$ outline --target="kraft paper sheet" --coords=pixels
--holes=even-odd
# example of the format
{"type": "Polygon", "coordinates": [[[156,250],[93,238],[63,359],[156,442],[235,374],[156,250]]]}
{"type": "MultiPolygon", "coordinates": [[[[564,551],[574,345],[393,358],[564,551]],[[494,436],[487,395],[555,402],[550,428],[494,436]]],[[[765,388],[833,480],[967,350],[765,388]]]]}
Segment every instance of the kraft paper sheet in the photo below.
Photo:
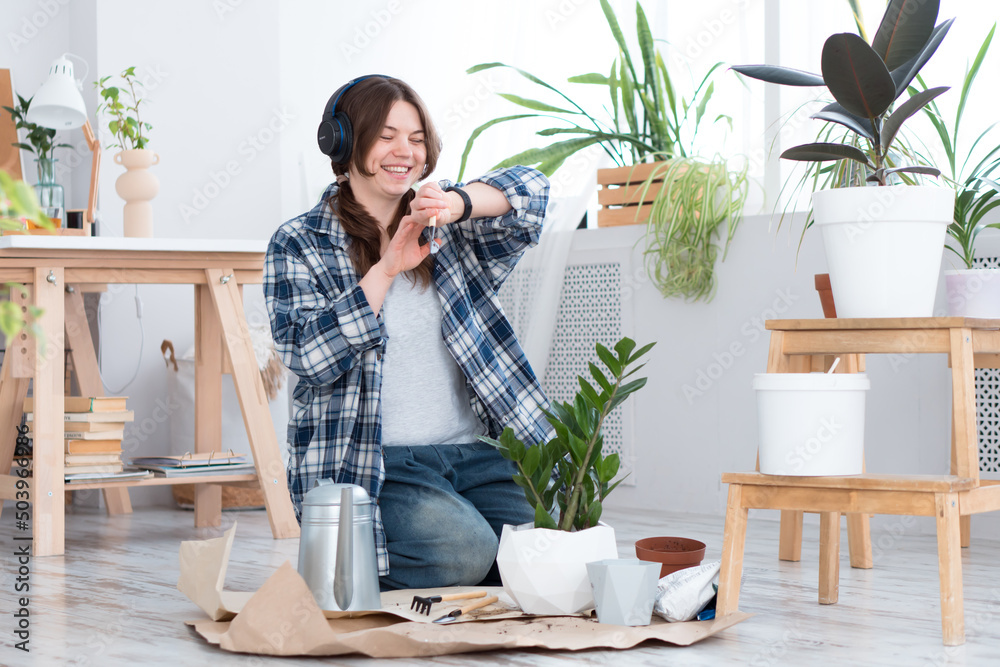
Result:
{"type": "MultiPolygon", "coordinates": [[[[440,625],[429,622],[464,603],[435,603],[429,617],[415,614],[408,609],[414,595],[422,591],[396,591],[382,594],[382,611],[343,613],[320,610],[305,582],[289,561],[284,562],[256,593],[235,593],[222,590],[235,531],[235,524],[223,537],[202,541],[182,542],[180,551],[181,569],[178,587],[213,620],[187,621],[201,637],[227,651],[280,656],[324,656],[356,654],[379,658],[428,656],[513,648],[542,648],[556,650],[577,650],[591,648],[628,649],[650,639],[686,647],[751,617],[742,611],[709,621],[668,623],[654,616],[651,626],[629,627],[602,624],[588,617],[538,617],[525,615],[510,604],[485,608],[480,615],[472,614],[462,622],[440,625]]],[[[456,588],[423,591],[435,594],[463,590],[456,588]]]]}

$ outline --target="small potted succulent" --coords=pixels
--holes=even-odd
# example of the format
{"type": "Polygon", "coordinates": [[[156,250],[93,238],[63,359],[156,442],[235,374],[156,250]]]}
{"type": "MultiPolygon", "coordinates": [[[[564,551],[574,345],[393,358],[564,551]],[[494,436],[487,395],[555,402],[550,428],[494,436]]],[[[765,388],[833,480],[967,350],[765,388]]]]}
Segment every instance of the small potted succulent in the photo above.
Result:
{"type": "Polygon", "coordinates": [[[913,162],[895,140],[904,122],[949,88],[935,87],[900,100],[920,70],[937,49],[955,19],[936,24],[940,1],[890,0],[871,45],[854,33],[837,33],[827,39],[822,50],[821,75],[773,65],[739,66],[732,68],[745,76],[781,85],[826,87],[835,100],[812,117],[847,128],[847,143],[817,142],[791,148],[782,153],[781,158],[812,163],[847,161],[855,167],[838,187],[813,193],[815,224],[822,229],[832,287],[839,317],[920,317],[932,315],[946,229],[952,218],[955,192],[946,188],[914,184],[913,175],[940,175],[938,168],[913,162]]]}
{"type": "Polygon", "coordinates": [[[535,510],[535,526],[505,526],[501,536],[497,561],[505,590],[528,614],[572,614],[593,607],[594,601],[585,563],[618,557],[613,528],[600,523],[604,499],[622,480],[614,481],[620,466],[618,453],[602,454],[602,426],[607,416],[628,397],[646,384],[646,377],[625,382],[642,367],[633,365],[655,345],[647,345],[637,350],[635,342],[625,337],[610,349],[596,344],[597,355],[607,368],[608,375],[593,363],[588,364],[596,387],[583,377],[578,377],[580,389],[572,402],[554,402],[546,415],[555,432],[548,442],[527,446],[516,438],[508,426],[497,440],[483,436],[479,439],[498,448],[503,457],[515,463],[518,471],[512,479],[525,491],[527,500],[535,510]]]}
{"type": "Polygon", "coordinates": [[[159,191],[159,181],[148,169],[159,163],[159,155],[146,147],[149,141],[148,132],[153,125],[140,119],[140,108],[146,100],[141,95],[142,83],[136,78],[135,67],[128,67],[120,73],[121,85],[109,85],[112,76],[106,76],[93,83],[99,90],[102,101],[97,112],[106,114],[108,129],[117,141],[107,147],[122,149],[113,157],[116,163],[125,167],[127,171],[115,181],[116,192],[126,201],[123,211],[123,234],[127,237],[152,237],[152,200],[159,191]]]}

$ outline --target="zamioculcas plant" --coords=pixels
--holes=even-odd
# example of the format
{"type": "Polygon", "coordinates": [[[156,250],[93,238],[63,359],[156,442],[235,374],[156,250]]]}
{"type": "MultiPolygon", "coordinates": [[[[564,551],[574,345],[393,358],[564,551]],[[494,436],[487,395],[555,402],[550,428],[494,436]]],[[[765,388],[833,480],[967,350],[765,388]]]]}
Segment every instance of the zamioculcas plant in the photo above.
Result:
{"type": "Polygon", "coordinates": [[[612,483],[619,471],[620,459],[617,453],[602,455],[602,427],[608,415],[630,395],[645,385],[646,378],[623,382],[643,366],[631,367],[654,346],[654,342],[635,351],[635,342],[624,337],[611,350],[598,343],[595,350],[611,374],[607,375],[596,365],[590,362],[589,367],[597,388],[582,376],[578,377],[580,389],[572,402],[552,402],[552,411],[546,411],[547,418],[554,428],[555,434],[548,442],[529,447],[515,437],[511,427],[505,428],[498,440],[480,436],[480,440],[497,447],[503,457],[514,462],[519,470],[512,479],[524,490],[529,503],[535,510],[535,527],[568,531],[585,529],[596,525],[601,516],[603,500],[622,480],[612,483]],[[552,515],[557,505],[559,509],[558,524],[552,515]]]}
{"type": "Polygon", "coordinates": [[[915,94],[893,107],[946,36],[954,18],[935,25],[939,8],[939,0],[890,0],[871,45],[854,33],[841,33],[830,36],[823,46],[820,75],[780,66],[766,65],[738,66],[731,68],[746,76],[781,85],[802,86],[825,86],[835,100],[811,117],[843,125],[856,136],[857,142],[843,144],[822,142],[807,144],[788,149],[780,155],[785,159],[812,162],[851,160],[861,165],[867,180],[884,186],[893,174],[912,173],[939,176],[941,171],[931,166],[899,163],[899,155],[893,151],[893,143],[904,122],[949,88],[936,87],[915,94]]]}

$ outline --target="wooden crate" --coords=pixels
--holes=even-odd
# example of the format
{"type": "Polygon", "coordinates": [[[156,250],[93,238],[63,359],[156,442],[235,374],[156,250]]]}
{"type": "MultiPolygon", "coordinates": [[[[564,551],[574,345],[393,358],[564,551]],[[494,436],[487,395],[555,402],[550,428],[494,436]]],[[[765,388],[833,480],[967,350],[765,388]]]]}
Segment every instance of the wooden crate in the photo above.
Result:
{"type": "Polygon", "coordinates": [[[607,227],[646,223],[651,209],[650,203],[663,186],[662,178],[652,183],[642,199],[643,207],[639,210],[641,185],[654,169],[661,168],[665,173],[664,162],[656,162],[631,166],[599,169],[597,175],[599,188],[598,193],[598,201],[600,205],[598,212],[598,227],[607,227]]]}

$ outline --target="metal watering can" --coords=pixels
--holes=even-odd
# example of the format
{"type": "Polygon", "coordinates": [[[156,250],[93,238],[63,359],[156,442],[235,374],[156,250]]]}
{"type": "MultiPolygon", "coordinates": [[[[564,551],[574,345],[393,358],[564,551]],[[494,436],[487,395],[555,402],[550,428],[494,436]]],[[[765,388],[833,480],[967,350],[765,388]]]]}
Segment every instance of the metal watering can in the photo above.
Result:
{"type": "Polygon", "coordinates": [[[380,609],[381,605],[372,516],[371,499],[361,486],[350,484],[334,483],[330,480],[317,480],[316,485],[303,498],[298,569],[314,596],[320,608],[324,610],[347,611],[380,609]]]}

